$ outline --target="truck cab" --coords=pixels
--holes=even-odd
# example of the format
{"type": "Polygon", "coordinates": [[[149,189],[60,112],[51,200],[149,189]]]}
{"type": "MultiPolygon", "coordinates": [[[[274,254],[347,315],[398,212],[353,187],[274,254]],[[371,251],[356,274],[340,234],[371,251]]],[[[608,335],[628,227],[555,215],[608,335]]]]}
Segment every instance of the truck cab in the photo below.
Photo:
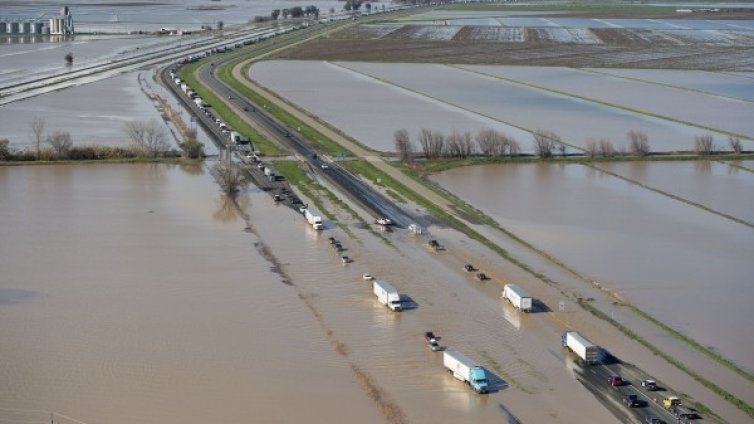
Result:
{"type": "Polygon", "coordinates": [[[392,293],[388,293],[388,305],[387,305],[391,310],[396,311],[402,311],[402,306],[400,298],[400,295],[396,292],[390,292],[392,293]]]}
{"type": "Polygon", "coordinates": [[[469,385],[476,391],[483,394],[488,392],[488,383],[487,379],[486,374],[483,368],[479,367],[475,367],[471,369],[469,385]]]}

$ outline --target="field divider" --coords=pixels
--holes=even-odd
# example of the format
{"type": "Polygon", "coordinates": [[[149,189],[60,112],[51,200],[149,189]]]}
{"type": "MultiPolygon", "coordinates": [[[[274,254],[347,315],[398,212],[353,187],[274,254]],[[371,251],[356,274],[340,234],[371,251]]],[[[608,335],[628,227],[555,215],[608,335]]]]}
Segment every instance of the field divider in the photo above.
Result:
{"type": "Polygon", "coordinates": [[[637,186],[669,198],[713,214],[732,221],[736,223],[744,225],[754,229],[754,224],[747,221],[722,212],[716,210],[698,203],[648,185],[621,175],[612,171],[607,170],[589,162],[580,162],[581,165],[588,167],[637,186]]]}
{"type": "Polygon", "coordinates": [[[550,88],[527,82],[468,68],[463,65],[449,64],[447,66],[467,72],[531,88],[597,104],[637,114],[664,120],[673,122],[725,135],[732,136],[752,141],[752,137],[747,135],[703,125],[684,120],[663,115],[656,113],[634,108],[607,101],[595,99],[561,90],[550,88]]]}
{"type": "Polygon", "coordinates": [[[682,86],[639,78],[615,74],[613,74],[595,69],[577,68],[572,68],[572,69],[581,71],[587,73],[623,79],[630,81],[639,82],[669,88],[717,97],[725,99],[735,100],[750,103],[754,103],[754,101],[746,99],[724,95],[700,89],[682,86]]]}
{"type": "MultiPolygon", "coordinates": [[[[353,69],[339,63],[331,62],[327,62],[333,65],[339,67],[363,76],[406,91],[459,109],[506,125],[526,132],[532,134],[536,131],[524,127],[498,118],[493,116],[482,113],[439,98],[410,88],[404,86],[388,80],[370,75],[353,69]]],[[[582,147],[568,142],[562,141],[560,142],[572,148],[581,151],[585,151],[582,147]]],[[[454,65],[446,65],[450,67],[454,65]]]]}

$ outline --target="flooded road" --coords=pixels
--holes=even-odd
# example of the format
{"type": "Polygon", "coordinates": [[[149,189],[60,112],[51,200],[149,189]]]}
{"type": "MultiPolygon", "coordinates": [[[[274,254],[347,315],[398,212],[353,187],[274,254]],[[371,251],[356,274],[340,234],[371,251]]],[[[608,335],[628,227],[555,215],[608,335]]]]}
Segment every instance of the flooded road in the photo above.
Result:
{"type": "MultiPolygon", "coordinates": [[[[753,318],[747,300],[753,295],[750,277],[754,269],[750,259],[754,254],[754,244],[750,228],[587,167],[579,165],[514,164],[458,168],[435,175],[430,178],[493,218],[504,227],[605,286],[615,290],[618,295],[654,316],[749,370],[754,369],[754,348],[750,340],[736,336],[747,332],[746,326],[753,318]],[[698,314],[703,302],[704,308],[714,308],[714,313],[698,314]]],[[[737,197],[737,173],[734,177],[717,176],[727,182],[695,188],[703,193],[705,187],[718,192],[699,195],[698,200],[717,204],[726,198],[723,208],[738,207],[745,209],[751,197],[737,197]]],[[[667,171],[660,168],[666,164],[649,164],[659,170],[647,171],[646,175],[669,175],[667,184],[693,172],[679,164],[667,171]]],[[[672,192],[681,195],[692,182],[688,181],[672,192]]]]}
{"type": "Polygon", "coordinates": [[[0,230],[0,266],[4,270],[0,291],[0,377],[0,418],[26,422],[45,422],[51,411],[86,423],[179,422],[384,422],[495,422],[509,414],[524,422],[581,423],[581,414],[562,405],[577,404],[601,423],[619,422],[569,373],[559,342],[559,323],[520,315],[499,301],[499,287],[477,284],[461,271],[461,259],[449,257],[442,261],[408,233],[389,235],[392,247],[354,225],[349,228],[359,239],[352,239],[328,222],[324,234],[308,229],[299,213],[275,205],[267,194],[253,189],[237,200],[247,219],[235,205],[224,200],[203,168],[157,165],[81,165],[0,168],[0,214],[7,223],[0,230]],[[499,393],[479,396],[443,371],[441,355],[427,350],[421,335],[430,328],[442,337],[441,343],[466,354],[485,365],[499,393]],[[398,315],[378,304],[361,275],[366,271],[388,279],[419,306],[398,315]],[[325,239],[331,235],[341,239],[355,263],[343,267],[325,239]]]}

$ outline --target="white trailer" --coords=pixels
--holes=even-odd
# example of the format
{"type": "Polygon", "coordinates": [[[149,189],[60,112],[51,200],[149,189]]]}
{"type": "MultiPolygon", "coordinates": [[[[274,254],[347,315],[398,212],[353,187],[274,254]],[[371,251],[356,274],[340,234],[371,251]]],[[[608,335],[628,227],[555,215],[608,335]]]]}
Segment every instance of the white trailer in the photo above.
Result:
{"type": "Polygon", "coordinates": [[[515,284],[505,284],[502,294],[502,297],[509,301],[512,305],[521,311],[526,312],[531,312],[532,308],[532,297],[525,291],[515,284]]]}
{"type": "Polygon", "coordinates": [[[445,351],[443,354],[443,365],[455,378],[466,383],[478,393],[489,393],[488,382],[485,370],[475,362],[461,353],[453,351],[445,351]]]}
{"type": "Polygon", "coordinates": [[[391,286],[387,281],[381,280],[373,280],[373,292],[377,297],[379,302],[383,304],[393,311],[400,311],[403,309],[401,303],[399,294],[396,289],[391,286]]]}
{"type": "Polygon", "coordinates": [[[592,365],[600,363],[602,358],[602,349],[585,338],[575,331],[566,331],[562,337],[562,345],[566,347],[573,352],[587,364],[592,365]]]}
{"type": "Polygon", "coordinates": [[[200,98],[198,97],[194,99],[194,102],[197,106],[198,107],[202,109],[206,107],[206,103],[200,98]]]}
{"type": "MultiPolygon", "coordinates": [[[[304,211],[304,215],[308,223],[312,225],[315,230],[321,230],[324,228],[321,216],[317,215],[315,211],[305,208],[304,211]]],[[[267,170],[268,168],[264,168],[267,170]]]]}

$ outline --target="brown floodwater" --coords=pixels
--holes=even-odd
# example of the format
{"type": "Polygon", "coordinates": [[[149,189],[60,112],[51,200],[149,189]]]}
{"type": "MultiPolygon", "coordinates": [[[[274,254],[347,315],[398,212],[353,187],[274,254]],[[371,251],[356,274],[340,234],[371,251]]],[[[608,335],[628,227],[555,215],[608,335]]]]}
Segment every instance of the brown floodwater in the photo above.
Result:
{"type": "Polygon", "coordinates": [[[559,341],[562,324],[543,315],[519,316],[500,300],[497,285],[480,284],[461,271],[464,258],[434,254],[421,246],[426,241],[404,233],[388,234],[392,247],[351,224],[354,240],[329,222],[325,233],[308,229],[299,213],[274,204],[267,194],[253,189],[238,199],[238,207],[223,198],[203,168],[165,165],[68,165],[0,168],[0,215],[5,221],[0,230],[0,358],[0,418],[14,422],[45,422],[51,410],[85,423],[182,422],[500,422],[510,413],[523,422],[581,423],[585,412],[597,423],[619,422],[569,373],[559,341]],[[441,343],[472,357],[492,371],[499,392],[481,397],[443,371],[441,356],[426,349],[422,335],[429,329],[442,335],[441,343]],[[388,279],[419,306],[397,315],[377,303],[361,276],[365,271],[388,279]],[[331,235],[342,240],[355,262],[343,267],[325,239],[331,235]]]}
{"type": "MultiPolygon", "coordinates": [[[[618,295],[747,369],[754,370],[754,345],[751,338],[740,335],[750,333],[748,325],[754,318],[748,301],[754,294],[751,278],[754,268],[754,239],[751,228],[581,165],[514,164],[458,168],[431,176],[433,180],[492,217],[504,227],[584,274],[615,291],[618,295]],[[711,313],[699,314],[700,308],[711,313]]],[[[693,185],[693,181],[685,181],[690,173],[707,173],[690,165],[692,169],[680,169],[675,165],[663,170],[664,164],[650,164],[660,168],[645,172],[648,184],[661,183],[665,189],[680,196],[690,195],[715,207],[725,208],[751,204],[751,196],[740,197],[738,178],[749,181],[751,177],[739,173],[716,175],[713,183],[693,185]],[[705,189],[718,191],[705,194],[705,189]]],[[[637,177],[637,173],[622,169],[628,175],[637,177]]]]}
{"type": "Polygon", "coordinates": [[[86,423],[295,422],[383,422],[382,418],[365,396],[350,369],[333,349],[293,287],[283,283],[254,245],[259,240],[234,215],[203,168],[162,165],[78,165],[58,166],[0,167],[0,270],[0,422],[48,423],[50,410],[86,423]]]}

